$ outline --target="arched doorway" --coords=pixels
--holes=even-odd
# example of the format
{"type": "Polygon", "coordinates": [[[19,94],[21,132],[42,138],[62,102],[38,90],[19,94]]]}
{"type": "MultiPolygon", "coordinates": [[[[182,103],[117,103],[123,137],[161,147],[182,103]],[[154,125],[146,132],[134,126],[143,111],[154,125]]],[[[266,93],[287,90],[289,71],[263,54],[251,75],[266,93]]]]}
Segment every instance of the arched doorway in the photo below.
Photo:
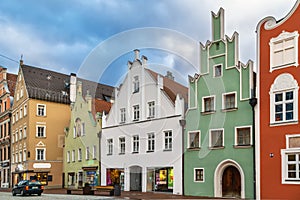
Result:
{"type": "Polygon", "coordinates": [[[214,191],[215,197],[232,197],[245,198],[245,176],[243,170],[239,164],[236,161],[229,159],[221,161],[218,166],[216,168],[214,176],[214,191]]]}
{"type": "Polygon", "coordinates": [[[142,167],[138,166],[134,166],[130,167],[130,191],[142,191],[142,167]]]}
{"type": "Polygon", "coordinates": [[[241,177],[239,172],[237,168],[233,166],[228,166],[224,171],[222,177],[222,197],[235,197],[240,198],[241,196],[241,177]]]}

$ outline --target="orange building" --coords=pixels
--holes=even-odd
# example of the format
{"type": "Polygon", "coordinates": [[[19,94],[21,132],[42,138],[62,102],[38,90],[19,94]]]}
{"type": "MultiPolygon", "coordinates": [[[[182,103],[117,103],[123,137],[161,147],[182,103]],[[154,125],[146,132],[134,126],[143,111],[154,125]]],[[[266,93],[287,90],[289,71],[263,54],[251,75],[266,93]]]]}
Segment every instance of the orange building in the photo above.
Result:
{"type": "Polygon", "coordinates": [[[12,184],[16,184],[20,180],[31,179],[35,179],[40,181],[48,187],[62,187],[63,156],[64,128],[69,127],[70,113],[69,82],[70,76],[63,74],[47,70],[26,65],[21,61],[15,90],[14,101],[12,112],[12,119],[11,160],[12,184]]]}
{"type": "Polygon", "coordinates": [[[300,76],[299,57],[300,7],[300,1],[298,0],[292,10],[283,19],[277,20],[272,17],[268,17],[260,21],[257,27],[258,83],[258,93],[259,97],[258,112],[258,116],[256,121],[259,135],[257,153],[261,154],[257,162],[258,181],[257,196],[263,199],[300,199],[300,153],[299,92],[300,76]]]}
{"type": "Polygon", "coordinates": [[[17,77],[17,75],[8,73],[6,68],[0,67],[0,188],[6,188],[10,187],[10,148],[11,150],[10,143],[10,122],[11,110],[11,106],[13,102],[14,91],[17,77]]]}

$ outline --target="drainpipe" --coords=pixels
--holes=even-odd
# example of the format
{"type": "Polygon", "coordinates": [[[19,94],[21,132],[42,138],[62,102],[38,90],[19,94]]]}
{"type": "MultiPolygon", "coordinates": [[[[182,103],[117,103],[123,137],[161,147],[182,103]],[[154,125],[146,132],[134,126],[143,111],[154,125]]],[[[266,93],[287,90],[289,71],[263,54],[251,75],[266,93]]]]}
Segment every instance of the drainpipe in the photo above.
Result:
{"type": "Polygon", "coordinates": [[[100,187],[101,185],[101,142],[102,130],[100,130],[97,134],[97,135],[99,139],[99,174],[98,181],[100,187]]]}
{"type": "Polygon", "coordinates": [[[184,129],[186,124],[186,120],[184,119],[183,119],[179,120],[179,121],[182,128],[182,195],[185,195],[184,188],[184,148],[185,150],[184,145],[184,129]]]}
{"type": "MultiPolygon", "coordinates": [[[[255,134],[255,130],[256,126],[255,121],[255,107],[257,103],[257,99],[255,93],[254,91],[254,93],[252,97],[249,101],[250,106],[251,104],[252,110],[252,125],[253,123],[252,132],[252,136],[253,152],[253,174],[254,194],[254,199],[256,199],[256,152],[255,154],[256,147],[255,142],[256,144],[255,134]]],[[[254,90],[255,91],[255,88],[254,90]]]]}

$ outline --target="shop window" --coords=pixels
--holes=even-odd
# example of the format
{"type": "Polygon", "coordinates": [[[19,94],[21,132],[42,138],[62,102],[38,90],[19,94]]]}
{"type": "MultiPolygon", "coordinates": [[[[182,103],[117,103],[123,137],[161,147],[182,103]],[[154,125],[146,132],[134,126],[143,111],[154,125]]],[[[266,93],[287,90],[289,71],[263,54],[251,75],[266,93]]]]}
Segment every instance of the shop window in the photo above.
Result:
{"type": "Polygon", "coordinates": [[[46,185],[48,185],[48,173],[37,173],[36,176],[36,180],[41,182],[41,184],[46,185]]]}

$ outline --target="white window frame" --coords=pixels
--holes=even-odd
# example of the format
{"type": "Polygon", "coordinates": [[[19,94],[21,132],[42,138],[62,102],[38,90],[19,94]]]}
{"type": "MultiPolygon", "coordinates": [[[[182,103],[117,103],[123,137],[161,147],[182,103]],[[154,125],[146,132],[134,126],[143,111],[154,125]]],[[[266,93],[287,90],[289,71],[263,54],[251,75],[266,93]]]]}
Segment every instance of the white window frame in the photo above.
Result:
{"type": "Polygon", "coordinates": [[[121,108],[120,111],[120,123],[125,123],[126,121],[126,108],[121,108]]]}
{"type": "Polygon", "coordinates": [[[88,147],[86,147],[86,160],[89,160],[90,158],[90,148],[88,147]]]}
{"type": "Polygon", "coordinates": [[[233,92],[223,93],[222,96],[222,110],[226,111],[230,110],[237,109],[237,92],[235,91],[233,92]],[[234,102],[235,100],[234,105],[234,107],[228,107],[227,109],[226,104],[226,97],[230,95],[234,95],[234,102]]]}
{"type": "Polygon", "coordinates": [[[113,153],[113,138],[109,138],[108,140],[107,138],[107,155],[112,155],[113,153]]]}
{"type": "Polygon", "coordinates": [[[214,65],[213,68],[213,77],[218,78],[218,77],[222,77],[223,75],[223,65],[221,64],[216,64],[218,65],[214,65]],[[216,76],[216,68],[218,67],[222,68],[221,69],[220,75],[216,76]]]}
{"type": "Polygon", "coordinates": [[[172,151],[173,147],[173,131],[171,130],[167,130],[163,131],[164,135],[164,148],[163,146],[164,151],[172,151]],[[171,134],[170,136],[169,134],[170,132],[171,134]],[[168,133],[168,136],[167,134],[168,133]]]}
{"type": "Polygon", "coordinates": [[[212,149],[224,148],[224,129],[222,128],[218,129],[210,129],[209,132],[209,147],[212,149]],[[216,146],[212,145],[212,132],[214,131],[222,131],[222,146],[216,146]]]}
{"type": "MultiPolygon", "coordinates": [[[[287,73],[283,73],[283,74],[278,75],[274,81],[270,89],[269,96],[270,94],[270,124],[278,126],[279,125],[283,125],[289,123],[298,123],[298,91],[299,87],[297,82],[292,75],[287,73]],[[276,113],[275,106],[275,95],[279,93],[285,93],[291,91],[293,91],[293,119],[291,120],[285,120],[285,116],[282,121],[281,119],[280,121],[276,121],[275,114],[276,113]]],[[[287,114],[284,111],[283,109],[283,114],[287,114]]]]}
{"type": "Polygon", "coordinates": [[[216,108],[215,105],[216,107],[216,96],[214,95],[210,95],[212,96],[206,96],[202,97],[202,113],[208,113],[215,112],[216,108]],[[212,99],[213,104],[212,108],[213,106],[212,110],[206,110],[206,104],[205,106],[206,99],[212,99]]]}
{"type": "Polygon", "coordinates": [[[126,150],[126,138],[124,136],[120,136],[122,137],[119,137],[119,154],[125,154],[126,150]],[[124,141],[120,141],[123,140],[124,139],[124,141]],[[124,144],[124,149],[123,147],[124,144]]]}
{"type": "Polygon", "coordinates": [[[36,148],[35,151],[36,157],[34,158],[38,161],[39,160],[40,161],[44,160],[42,161],[46,160],[46,148],[36,148]],[[38,159],[38,152],[39,150],[43,150],[43,159],[38,159]]]}
{"type": "Polygon", "coordinates": [[[72,156],[71,154],[72,158],[72,162],[75,162],[76,158],[75,157],[75,150],[72,150],[72,156]]]}
{"type": "Polygon", "coordinates": [[[235,127],[235,146],[248,146],[252,145],[252,126],[237,126],[239,127],[235,127]],[[250,136],[249,134],[250,138],[248,139],[250,139],[250,143],[248,144],[239,144],[238,141],[238,130],[241,129],[246,129],[244,128],[249,128],[250,130],[249,129],[250,133],[250,136]]]}
{"type": "Polygon", "coordinates": [[[19,152],[19,163],[21,163],[22,162],[23,152],[21,149],[19,152]]]}
{"type": "Polygon", "coordinates": [[[134,76],[133,79],[133,93],[138,93],[140,88],[139,76],[134,76]]]}
{"type": "Polygon", "coordinates": [[[154,118],[155,116],[155,101],[152,101],[148,102],[148,118],[154,118]]]}
{"type": "Polygon", "coordinates": [[[193,173],[194,171],[194,182],[205,182],[205,173],[204,168],[194,168],[193,173]],[[197,177],[196,170],[198,170],[202,171],[203,175],[202,173],[203,179],[204,180],[197,180],[197,177]]]}
{"type": "Polygon", "coordinates": [[[23,129],[23,138],[26,138],[27,136],[27,126],[24,126],[23,129]]]}
{"type": "Polygon", "coordinates": [[[96,159],[97,153],[97,146],[95,145],[93,145],[93,150],[92,155],[93,159],[96,159]]]}
{"type": "Polygon", "coordinates": [[[147,136],[147,152],[154,152],[155,150],[155,134],[153,133],[148,133],[147,136]]]}
{"type": "Polygon", "coordinates": [[[291,148],[289,146],[289,139],[293,137],[300,137],[300,134],[293,134],[289,135],[286,135],[286,149],[281,149],[281,167],[282,171],[281,172],[282,180],[282,184],[296,184],[300,185],[300,146],[291,148]],[[288,163],[297,165],[296,166],[296,178],[288,178],[288,163]],[[296,157],[296,161],[288,161],[288,155],[295,155],[296,157]]]}
{"type": "Polygon", "coordinates": [[[82,160],[82,149],[80,147],[78,150],[78,161],[81,162],[82,160]]]}
{"type": "Polygon", "coordinates": [[[139,153],[140,145],[140,139],[139,135],[133,135],[132,138],[132,153],[139,153]]]}
{"type": "Polygon", "coordinates": [[[23,132],[22,128],[20,129],[19,130],[19,139],[21,140],[23,137],[23,132]]]}
{"type": "Polygon", "coordinates": [[[36,137],[43,138],[47,137],[46,136],[46,125],[36,125],[36,137]],[[39,135],[39,128],[43,128],[44,132],[43,131],[43,136],[39,136],[38,133],[39,135]]]}
{"type": "Polygon", "coordinates": [[[134,105],[133,108],[133,121],[139,121],[140,117],[140,107],[137,103],[137,105],[134,105]]]}
{"type": "Polygon", "coordinates": [[[187,140],[188,144],[187,143],[188,148],[194,149],[202,147],[201,146],[201,134],[200,130],[196,130],[192,131],[188,131],[188,136],[187,140]],[[198,141],[199,145],[197,146],[191,146],[190,135],[194,133],[198,134],[196,133],[198,133],[199,137],[198,141]]]}
{"type": "Polygon", "coordinates": [[[70,163],[70,151],[67,151],[67,154],[66,159],[67,163],[70,163]]]}
{"type": "Polygon", "coordinates": [[[24,105],[24,116],[28,115],[27,114],[27,105],[24,105]]]}
{"type": "Polygon", "coordinates": [[[271,39],[269,43],[270,49],[270,72],[274,71],[274,70],[283,68],[287,67],[292,66],[298,67],[299,63],[298,62],[298,41],[299,35],[298,31],[290,32],[286,32],[284,31],[281,33],[276,37],[271,39]],[[276,64],[274,60],[275,60],[275,51],[279,51],[275,49],[275,45],[279,43],[282,43],[282,48],[279,50],[282,50],[283,54],[282,52],[283,59],[282,57],[282,63],[277,65],[276,64]],[[294,59],[290,62],[287,62],[284,58],[286,57],[286,53],[285,55],[287,49],[294,49],[293,51],[293,55],[292,55],[294,59]],[[289,41],[287,40],[292,40],[292,44],[290,46],[286,46],[286,41],[289,41]]]}
{"type": "Polygon", "coordinates": [[[24,149],[23,152],[23,161],[25,162],[26,161],[27,153],[26,149],[24,149]]]}
{"type": "Polygon", "coordinates": [[[36,113],[36,115],[39,116],[47,116],[46,113],[46,105],[44,104],[37,104],[36,110],[37,108],[36,113]],[[42,111],[43,109],[43,112],[42,114],[40,114],[40,108],[43,107],[42,111]]]}

